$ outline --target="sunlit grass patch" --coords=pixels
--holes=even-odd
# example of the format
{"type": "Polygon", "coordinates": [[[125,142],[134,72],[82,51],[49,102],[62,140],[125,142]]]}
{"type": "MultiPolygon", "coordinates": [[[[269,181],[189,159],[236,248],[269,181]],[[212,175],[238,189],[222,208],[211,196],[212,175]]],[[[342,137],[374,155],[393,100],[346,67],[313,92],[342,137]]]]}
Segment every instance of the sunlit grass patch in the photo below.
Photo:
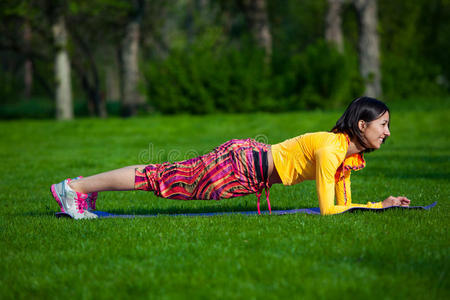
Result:
{"type": "MultiPolygon", "coordinates": [[[[352,193],[354,202],[380,201],[390,195],[406,195],[418,206],[438,201],[438,205],[430,211],[414,211],[392,210],[381,214],[366,212],[325,217],[304,215],[272,216],[161,217],[144,219],[62,220],[54,218],[57,207],[49,192],[49,185],[65,178],[96,173],[132,164],[182,159],[208,151],[230,138],[257,137],[273,144],[308,131],[329,130],[339,116],[337,112],[305,112],[273,115],[261,114],[194,116],[179,116],[105,120],[83,119],[70,122],[38,121],[12,121],[0,123],[0,155],[3,168],[0,183],[0,295],[4,298],[116,297],[205,298],[449,298],[449,195],[450,145],[448,120],[449,109],[436,106],[425,113],[415,110],[393,111],[392,135],[382,149],[366,156],[367,168],[352,174],[352,193]]],[[[256,210],[256,197],[250,196],[220,201],[179,201],[156,198],[152,193],[136,192],[109,192],[99,195],[98,206],[101,210],[136,214],[217,211],[256,210]]],[[[270,192],[273,209],[304,208],[318,206],[313,182],[306,182],[292,187],[274,186],[270,192]]]]}

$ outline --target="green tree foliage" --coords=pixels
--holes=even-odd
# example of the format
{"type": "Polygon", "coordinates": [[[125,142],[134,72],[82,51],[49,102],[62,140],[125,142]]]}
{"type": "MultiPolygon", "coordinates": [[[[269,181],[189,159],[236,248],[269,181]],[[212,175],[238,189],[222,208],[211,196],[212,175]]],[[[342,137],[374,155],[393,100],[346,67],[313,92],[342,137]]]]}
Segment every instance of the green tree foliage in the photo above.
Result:
{"type": "Polygon", "coordinates": [[[156,109],[164,113],[193,113],[200,114],[220,111],[227,112],[249,112],[256,108],[261,110],[269,108],[263,105],[270,105],[270,78],[265,70],[264,55],[261,50],[254,49],[250,46],[246,50],[240,51],[226,46],[221,38],[221,31],[217,28],[206,31],[201,38],[187,49],[174,49],[166,60],[158,62],[149,62],[144,70],[146,91],[150,101],[156,109]]]}
{"type": "Polygon", "coordinates": [[[408,97],[414,95],[437,95],[442,94],[443,90],[449,92],[448,81],[450,77],[448,51],[450,44],[450,22],[450,0],[437,0],[423,1],[419,0],[405,1],[398,1],[380,0],[380,20],[381,28],[383,85],[389,98],[395,98],[408,97]]]}
{"type": "MultiPolygon", "coordinates": [[[[344,54],[339,54],[323,41],[327,0],[266,0],[273,42],[272,57],[270,64],[264,63],[264,56],[254,43],[239,0],[225,1],[176,0],[170,1],[147,1],[141,31],[140,67],[141,71],[141,88],[153,109],[165,113],[194,113],[262,111],[282,111],[298,109],[310,109],[339,106],[362,94],[362,82],[358,72],[357,48],[358,24],[355,11],[349,0],[343,9],[344,54]]],[[[54,85],[53,72],[53,49],[50,27],[51,9],[62,9],[66,16],[70,38],[69,51],[73,68],[75,100],[103,95],[105,86],[105,68],[117,58],[117,48],[123,36],[126,22],[132,7],[129,1],[121,0],[63,1],[5,0],[0,2],[0,103],[16,102],[23,89],[23,62],[27,56],[33,60],[34,96],[52,98],[54,85]],[[32,29],[32,50],[24,51],[21,29],[25,20],[30,22],[32,29]]],[[[393,100],[419,95],[441,95],[450,93],[450,74],[448,50],[450,46],[450,0],[422,0],[400,1],[378,0],[382,79],[384,99],[393,100]]]]}

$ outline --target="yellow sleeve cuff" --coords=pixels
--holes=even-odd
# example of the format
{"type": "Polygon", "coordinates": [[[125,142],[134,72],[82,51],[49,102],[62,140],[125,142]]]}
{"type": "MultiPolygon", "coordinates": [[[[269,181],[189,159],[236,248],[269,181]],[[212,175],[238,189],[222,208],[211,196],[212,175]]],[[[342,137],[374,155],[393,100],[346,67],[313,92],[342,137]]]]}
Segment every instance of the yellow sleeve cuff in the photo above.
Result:
{"type": "Polygon", "coordinates": [[[367,202],[367,207],[372,208],[383,208],[382,203],[383,202],[369,202],[368,204],[367,202]]]}
{"type": "Polygon", "coordinates": [[[350,204],[350,207],[357,207],[374,208],[383,208],[382,203],[383,202],[369,202],[366,204],[362,204],[354,203],[350,204]]]}
{"type": "Polygon", "coordinates": [[[361,204],[353,203],[349,205],[344,206],[342,205],[335,205],[328,207],[325,209],[321,209],[321,214],[324,215],[329,215],[341,213],[353,207],[370,208],[383,208],[382,203],[383,202],[369,202],[366,204],[361,204]]]}

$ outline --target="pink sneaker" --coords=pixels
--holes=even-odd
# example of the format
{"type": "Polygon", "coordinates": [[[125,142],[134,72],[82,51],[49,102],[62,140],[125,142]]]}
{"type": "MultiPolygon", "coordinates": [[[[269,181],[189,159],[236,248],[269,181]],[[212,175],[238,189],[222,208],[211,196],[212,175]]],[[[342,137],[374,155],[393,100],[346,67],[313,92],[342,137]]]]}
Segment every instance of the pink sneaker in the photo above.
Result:
{"type": "Polygon", "coordinates": [[[69,184],[71,180],[70,178],[56,184],[51,185],[51,192],[54,198],[60,207],[62,212],[69,214],[72,218],[77,219],[85,219],[95,218],[99,217],[88,210],[87,200],[88,196],[89,195],[77,192],[70,188],[69,184]]]}

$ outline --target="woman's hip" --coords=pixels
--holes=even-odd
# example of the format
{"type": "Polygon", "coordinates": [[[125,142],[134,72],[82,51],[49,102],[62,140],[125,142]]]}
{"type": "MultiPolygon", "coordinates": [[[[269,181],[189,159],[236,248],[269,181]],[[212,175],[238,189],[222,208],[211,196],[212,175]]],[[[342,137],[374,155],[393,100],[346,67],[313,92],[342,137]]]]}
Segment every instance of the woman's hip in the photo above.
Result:
{"type": "Polygon", "coordinates": [[[203,200],[230,198],[254,193],[261,189],[261,182],[266,182],[268,171],[267,159],[268,145],[262,144],[250,139],[245,140],[231,140],[215,148],[211,153],[181,162],[150,165],[143,169],[136,169],[136,189],[151,190],[157,195],[164,198],[190,200],[194,199],[203,200]]]}

